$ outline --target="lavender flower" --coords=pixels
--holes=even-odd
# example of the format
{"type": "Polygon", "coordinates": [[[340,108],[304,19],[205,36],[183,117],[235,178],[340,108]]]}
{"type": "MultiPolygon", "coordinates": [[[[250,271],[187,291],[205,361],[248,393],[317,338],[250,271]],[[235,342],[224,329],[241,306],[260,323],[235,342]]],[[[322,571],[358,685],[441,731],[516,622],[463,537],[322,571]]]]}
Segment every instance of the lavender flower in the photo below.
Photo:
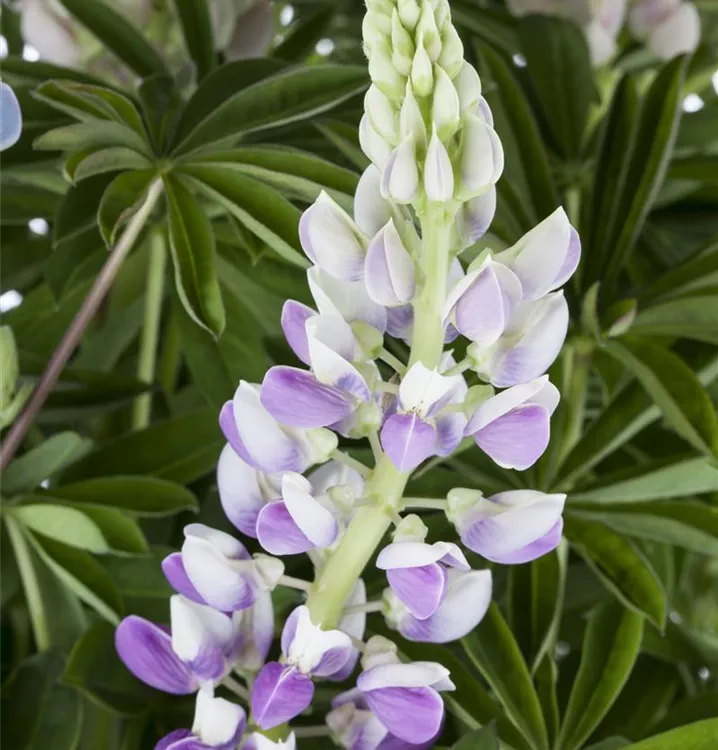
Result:
{"type": "Polygon", "coordinates": [[[561,287],[577,268],[581,243],[561,208],[509,248],[497,253],[488,248],[465,269],[459,253],[485,233],[496,209],[496,183],[503,169],[503,150],[476,70],[466,61],[445,0],[369,0],[363,31],[372,82],[360,128],[361,145],[372,163],[359,180],[352,216],[323,192],[300,221],[300,240],[312,266],[306,271],[313,307],[289,299],[282,310],[281,329],[302,367],[272,366],[260,385],[242,381],[218,418],[227,441],[218,463],[217,480],[222,506],[237,531],[257,540],[267,554],[252,554],[233,536],[195,523],[186,527],[183,548],[163,561],[164,572],[179,594],[171,600],[172,631],[130,616],[117,628],[117,649],[130,670],[154,687],[175,693],[200,692],[195,727],[166,737],[164,747],[208,748],[238,741],[245,724],[222,704],[208,704],[208,691],[220,683],[250,705],[255,730],[243,739],[243,750],[295,749],[296,740],[287,724],[311,707],[317,681],[349,681],[362,663],[354,687],[336,697],[325,724],[309,732],[330,734],[340,746],[353,750],[407,750],[432,747],[445,722],[442,692],[454,689],[448,670],[438,663],[401,661],[396,645],[381,636],[363,642],[368,616],[381,616],[406,639],[443,644],[467,635],[482,619],[491,601],[492,577],[490,570],[472,570],[460,546],[449,538],[428,544],[426,524],[408,508],[443,509],[465,547],[496,563],[513,564],[534,559],[560,544],[565,497],[521,489],[485,498],[479,491],[454,488],[446,499],[406,498],[403,493],[413,471],[429,458],[444,459],[472,440],[500,467],[522,470],[534,465],[546,449],[559,394],[545,373],[562,347],[569,321],[561,287]],[[279,658],[266,662],[274,630],[271,594],[277,586],[294,587],[307,597],[283,623],[279,658]],[[390,586],[378,600],[368,601],[362,573],[374,555],[390,586]],[[278,556],[307,554],[313,569],[312,581],[287,576],[278,556]],[[368,440],[375,465],[367,465],[339,448],[339,438],[368,440]],[[468,339],[467,357],[457,362],[449,345],[461,335],[468,339]],[[211,705],[224,716],[210,736],[205,718],[211,705]],[[391,336],[411,344],[406,360],[393,353],[391,336]],[[390,544],[383,543],[392,524],[396,527],[390,544]]]}

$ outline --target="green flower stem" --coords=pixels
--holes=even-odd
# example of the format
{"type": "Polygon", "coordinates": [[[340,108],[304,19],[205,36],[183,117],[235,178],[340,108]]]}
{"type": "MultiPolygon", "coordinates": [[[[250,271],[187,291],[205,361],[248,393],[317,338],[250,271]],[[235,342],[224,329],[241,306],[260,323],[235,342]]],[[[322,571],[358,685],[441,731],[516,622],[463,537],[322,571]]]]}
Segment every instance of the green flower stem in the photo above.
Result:
{"type": "MultiPolygon", "coordinates": [[[[149,384],[154,382],[161,319],[166,261],[166,249],[162,229],[155,229],[151,234],[149,240],[149,250],[148,273],[145,301],[144,321],[137,368],[138,381],[149,384]]],[[[152,394],[148,392],[139,396],[135,401],[133,406],[132,429],[142,429],[148,426],[150,422],[152,402],[152,394]]]]}
{"type": "MultiPolygon", "coordinates": [[[[411,472],[400,472],[382,451],[364,491],[370,503],[359,508],[338,546],[317,577],[307,601],[312,621],[326,629],[335,628],[341,618],[345,603],[358,579],[373,556],[402,506],[403,493],[411,472]]],[[[439,365],[444,346],[444,329],[442,317],[445,300],[450,254],[451,230],[453,219],[445,213],[443,206],[437,207],[432,206],[426,211],[422,221],[423,247],[423,286],[414,306],[415,320],[410,365],[420,361],[430,369],[439,365]]]]}
{"type": "Polygon", "coordinates": [[[560,458],[562,460],[567,456],[580,439],[583,429],[589,372],[592,366],[594,345],[592,341],[582,338],[577,338],[567,348],[567,357],[570,364],[567,402],[569,411],[560,458]]]}

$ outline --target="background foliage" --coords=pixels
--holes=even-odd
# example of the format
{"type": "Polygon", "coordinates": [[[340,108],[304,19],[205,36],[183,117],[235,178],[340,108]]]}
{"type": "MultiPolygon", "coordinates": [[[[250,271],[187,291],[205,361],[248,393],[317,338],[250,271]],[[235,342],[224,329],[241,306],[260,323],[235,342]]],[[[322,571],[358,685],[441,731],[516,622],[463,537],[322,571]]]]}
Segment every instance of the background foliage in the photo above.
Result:
{"type": "MultiPolygon", "coordinates": [[[[20,97],[25,123],[21,142],[2,156],[2,290],[22,294],[22,304],[2,316],[17,342],[21,391],[36,380],[128,221],[155,180],[163,181],[164,197],[2,481],[2,596],[3,744],[11,750],[149,749],[163,732],[188,723],[192,702],[160,695],[131,678],[114,653],[113,626],[126,613],[167,620],[169,588],[158,565],[191,517],[225,529],[212,474],[223,442],[216,415],[241,378],[258,381],[269,364],[293,362],[278,325],[283,300],[308,296],[296,226],[301,212],[323,188],[348,209],[365,158],[358,146],[357,127],[368,80],[360,46],[362,8],[358,2],[294,2],[267,57],[225,62],[215,48],[206,0],[178,0],[162,9],[179,42],[158,44],[103,2],[60,1],[105,51],[107,66],[67,69],[23,58],[18,16],[5,6],[1,26],[9,51],[1,72],[20,97]]],[[[477,451],[454,456],[429,473],[419,471],[408,493],[435,497],[460,484],[490,493],[524,487],[568,492],[564,545],[529,565],[496,568],[496,601],[477,630],[455,647],[400,642],[405,654],[447,664],[458,689],[449,696],[444,746],[473,750],[562,748],[681,750],[716,748],[718,731],[718,707],[718,99],[709,82],[718,58],[711,4],[704,6],[705,42],[693,57],[661,64],[627,42],[611,70],[592,71],[583,35],[568,21],[532,16],[516,21],[499,4],[457,0],[451,4],[470,60],[477,65],[507,153],[497,215],[489,235],[466,255],[508,246],[561,203],[566,206],[583,240],[583,262],[568,294],[573,313],[569,341],[551,379],[563,390],[550,448],[537,467],[519,474],[499,469],[477,451]],[[703,96],[702,110],[683,112],[688,93],[703,96]]],[[[445,518],[426,517],[433,535],[445,533],[445,518]]],[[[279,611],[295,603],[283,593],[279,611]]]]}

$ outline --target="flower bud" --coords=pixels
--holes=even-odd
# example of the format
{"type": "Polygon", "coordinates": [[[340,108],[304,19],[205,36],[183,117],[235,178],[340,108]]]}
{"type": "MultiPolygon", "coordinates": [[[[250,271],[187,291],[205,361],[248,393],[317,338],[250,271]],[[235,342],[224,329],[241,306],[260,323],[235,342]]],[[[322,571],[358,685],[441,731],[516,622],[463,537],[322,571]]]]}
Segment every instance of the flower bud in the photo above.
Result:
{"type": "Polygon", "coordinates": [[[425,146],[427,139],[427,133],[426,126],[423,115],[414,95],[413,86],[407,81],[406,94],[400,110],[399,127],[400,135],[402,139],[412,137],[415,143],[421,148],[425,146]]]}
{"type": "Polygon", "coordinates": [[[382,194],[385,198],[393,200],[401,204],[409,204],[417,197],[419,185],[419,172],[415,154],[415,145],[412,137],[406,137],[392,154],[385,168],[382,183],[382,194]]]}
{"type": "Polygon", "coordinates": [[[460,105],[458,93],[449,76],[441,66],[435,66],[436,77],[432,105],[432,120],[436,128],[439,137],[445,144],[456,132],[460,123],[460,105]]]}
{"type": "Polygon", "coordinates": [[[503,170],[504,162],[503,148],[500,140],[491,126],[478,116],[470,114],[465,117],[464,126],[462,130],[461,177],[460,195],[468,199],[482,192],[489,186],[497,182],[503,170]]]}
{"type": "Polygon", "coordinates": [[[398,119],[396,110],[393,104],[382,92],[376,84],[372,84],[368,90],[364,101],[365,111],[374,129],[389,145],[394,146],[398,143],[398,119]]]}
{"type": "Polygon", "coordinates": [[[450,23],[447,23],[442,34],[442,47],[438,62],[441,67],[446,71],[449,77],[453,79],[459,72],[464,63],[464,47],[460,37],[454,26],[450,23]]]}
{"type": "Polygon", "coordinates": [[[435,202],[446,202],[452,199],[454,191],[454,180],[453,167],[449,158],[446,148],[439,138],[435,127],[434,129],[426,157],[424,169],[424,186],[428,200],[435,202]]]}
{"type": "Polygon", "coordinates": [[[299,223],[299,231],[300,241],[305,252],[312,262],[338,279],[346,281],[357,281],[362,278],[365,253],[365,239],[351,218],[326,192],[322,191],[314,204],[303,213],[299,223]]]}
{"type": "Polygon", "coordinates": [[[13,90],[7,83],[0,81],[0,152],[14,145],[20,138],[22,127],[22,115],[19,103],[13,90]]]}
{"type": "Polygon", "coordinates": [[[413,260],[404,245],[392,219],[390,219],[383,229],[377,234],[369,247],[366,258],[365,269],[365,283],[370,297],[379,304],[392,307],[409,303],[413,298],[416,286],[413,260]]]}
{"type": "Polygon", "coordinates": [[[414,55],[410,77],[414,91],[420,96],[425,97],[431,94],[433,87],[433,68],[431,60],[423,44],[419,44],[414,55]]]}
{"type": "Polygon", "coordinates": [[[411,70],[412,62],[415,50],[413,41],[410,35],[402,24],[396,8],[392,13],[391,30],[392,60],[397,70],[404,76],[408,76],[411,70]]]}
{"type": "Polygon", "coordinates": [[[492,185],[486,191],[464,203],[461,208],[458,218],[457,227],[459,234],[462,248],[469,247],[479,240],[487,231],[495,215],[497,202],[497,196],[496,187],[492,185]]]}
{"type": "Polygon", "coordinates": [[[421,11],[417,0],[398,0],[398,11],[399,17],[406,30],[413,31],[420,17],[421,11]]]}
{"type": "Polygon", "coordinates": [[[547,494],[532,490],[517,490],[500,493],[488,498],[479,497],[475,504],[456,516],[453,521],[465,546],[489,560],[502,564],[520,564],[534,560],[556,548],[560,542],[563,524],[561,516],[566,498],[565,494],[547,494]]]}
{"type": "Polygon", "coordinates": [[[700,42],[700,17],[696,6],[690,2],[681,2],[677,8],[658,24],[651,29],[647,42],[649,49],[658,57],[664,60],[668,60],[680,54],[691,53],[697,48],[700,42]]]}
{"type": "Polygon", "coordinates": [[[358,183],[354,198],[354,220],[361,231],[367,236],[371,238],[375,236],[391,217],[392,213],[392,205],[381,196],[381,173],[375,165],[370,165],[363,173],[358,183]]]}
{"type": "Polygon", "coordinates": [[[375,45],[369,58],[369,72],[372,80],[390,99],[400,100],[403,95],[405,86],[405,79],[395,67],[392,58],[391,52],[386,41],[381,41],[375,45]]]}
{"type": "Polygon", "coordinates": [[[482,85],[478,74],[475,68],[469,62],[464,61],[453,82],[459,97],[460,107],[461,114],[474,111],[482,96],[482,85]]]}
{"type": "Polygon", "coordinates": [[[372,125],[368,115],[366,113],[360,121],[359,130],[359,140],[361,149],[366,155],[378,168],[383,170],[387,164],[391,156],[392,152],[390,145],[377,132],[372,125]]]}
{"type": "Polygon", "coordinates": [[[441,40],[434,13],[430,0],[422,0],[421,9],[421,14],[415,31],[418,45],[424,47],[431,61],[436,63],[441,52],[441,40]]]}
{"type": "Polygon", "coordinates": [[[377,45],[386,44],[386,40],[391,31],[391,27],[390,16],[369,10],[364,17],[362,24],[362,35],[366,53],[368,58],[372,54],[377,45]]]}

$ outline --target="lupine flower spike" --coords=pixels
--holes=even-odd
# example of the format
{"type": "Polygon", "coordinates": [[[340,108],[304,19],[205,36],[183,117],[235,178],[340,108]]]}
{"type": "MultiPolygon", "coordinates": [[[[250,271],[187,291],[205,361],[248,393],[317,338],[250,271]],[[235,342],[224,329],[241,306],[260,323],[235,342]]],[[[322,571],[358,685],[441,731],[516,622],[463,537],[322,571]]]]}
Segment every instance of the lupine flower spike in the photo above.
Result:
{"type": "Polygon", "coordinates": [[[288,300],[280,323],[297,362],[270,368],[260,385],[242,381],[218,417],[227,442],[216,470],[222,508],[239,535],[255,540],[264,551],[251,555],[239,537],[198,524],[187,525],[182,550],[165,559],[162,569],[177,593],[171,600],[171,629],[131,616],[117,628],[117,649],[131,672],[155,688],[177,694],[198,694],[195,723],[162,739],[157,748],[296,748],[292,722],[309,712],[320,725],[309,729],[310,736],[326,735],[347,750],[407,750],[432,747],[444,726],[443,693],[454,689],[448,669],[439,663],[405,661],[394,642],[377,636],[364,641],[368,617],[381,617],[404,639],[442,644],[465,636],[483,619],[492,597],[492,572],[469,565],[464,548],[498,564],[519,564],[554,550],[561,540],[564,496],[520,489],[486,497],[477,489],[454,488],[445,499],[406,499],[403,492],[414,471],[430,458],[439,461],[471,442],[504,469],[524,470],[535,464],[549,444],[551,418],[560,396],[546,374],[563,344],[569,320],[562,288],[576,269],[580,255],[579,237],[561,208],[506,250],[484,249],[467,267],[460,254],[485,234],[496,208],[496,184],[503,170],[503,150],[476,70],[466,60],[446,0],[368,0],[363,32],[371,79],[360,129],[361,145],[372,163],[360,178],[351,215],[324,192],[302,216],[298,235],[311,265],[306,276],[314,305],[288,300]],[[274,633],[272,594],[281,585],[301,590],[304,599],[278,628],[282,642],[273,660],[267,661],[274,633]],[[312,707],[317,683],[350,681],[356,686],[337,695],[329,715],[316,717],[312,707]],[[376,555],[376,574],[387,578],[383,595],[368,602],[362,573],[376,555]],[[313,569],[313,581],[287,576],[282,558],[307,554],[313,569]],[[456,538],[426,541],[437,509],[456,527],[456,538]],[[363,440],[374,455],[374,466],[364,465],[344,449],[363,440]],[[468,339],[467,356],[457,363],[451,345],[460,335],[468,339]],[[397,357],[390,338],[411,344],[408,358],[397,357]],[[232,690],[243,708],[213,693],[232,690]]]}

